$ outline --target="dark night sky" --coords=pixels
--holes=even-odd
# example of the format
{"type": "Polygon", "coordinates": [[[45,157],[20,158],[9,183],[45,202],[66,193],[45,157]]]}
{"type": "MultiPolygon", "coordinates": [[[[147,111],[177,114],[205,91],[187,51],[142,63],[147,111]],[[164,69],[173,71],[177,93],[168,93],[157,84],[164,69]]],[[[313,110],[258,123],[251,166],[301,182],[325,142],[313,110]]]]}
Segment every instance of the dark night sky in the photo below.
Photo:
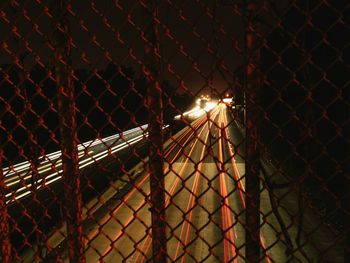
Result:
{"type": "MultiPolygon", "coordinates": [[[[163,60],[164,78],[172,81],[176,86],[180,84],[179,77],[188,89],[193,91],[200,89],[206,85],[207,80],[211,75],[211,69],[214,61],[212,52],[207,51],[217,47],[217,55],[228,70],[224,75],[228,82],[232,83],[235,69],[242,64],[243,36],[244,27],[238,6],[239,1],[220,1],[216,4],[214,18],[211,17],[214,6],[214,0],[201,1],[160,1],[159,14],[161,23],[160,34],[161,53],[163,60]],[[168,65],[172,65],[169,72],[168,65]],[[215,17],[217,26],[213,21],[215,17]]],[[[75,68],[102,69],[108,64],[110,60],[118,64],[140,68],[139,62],[144,60],[144,42],[141,37],[141,31],[149,24],[139,1],[122,1],[100,0],[98,1],[73,1],[72,12],[70,16],[71,28],[74,44],[72,61],[75,68]]],[[[27,46],[31,53],[25,60],[28,69],[34,63],[36,55],[45,64],[49,64],[52,53],[46,42],[52,33],[52,23],[45,9],[48,1],[21,1],[23,9],[15,12],[9,5],[7,1],[2,1],[0,7],[6,15],[0,21],[0,32],[7,47],[8,51],[1,50],[1,63],[8,63],[12,60],[11,53],[16,53],[16,47],[11,30],[16,31],[27,40],[27,46]],[[13,25],[5,20],[16,21],[13,25]]],[[[216,69],[213,74],[214,78],[214,88],[220,90],[230,88],[230,84],[226,83],[216,69]]],[[[262,9],[261,16],[272,25],[276,24],[275,18],[262,9]]],[[[282,15],[289,1],[278,1],[278,10],[282,15]]],[[[267,35],[271,28],[263,26],[260,31],[267,35]]]]}

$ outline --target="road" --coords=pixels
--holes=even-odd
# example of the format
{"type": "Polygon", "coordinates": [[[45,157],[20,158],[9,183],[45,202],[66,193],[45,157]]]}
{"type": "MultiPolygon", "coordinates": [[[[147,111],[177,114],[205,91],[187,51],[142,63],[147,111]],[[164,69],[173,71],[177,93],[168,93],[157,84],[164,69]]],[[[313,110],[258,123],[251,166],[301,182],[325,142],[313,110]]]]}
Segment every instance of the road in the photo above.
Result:
{"type": "MultiPolygon", "coordinates": [[[[203,115],[173,138],[165,148],[166,163],[164,168],[166,197],[167,253],[169,262],[245,262],[245,203],[244,194],[245,190],[244,179],[245,170],[244,159],[244,146],[236,128],[231,127],[227,107],[221,103],[208,113],[203,115]]],[[[146,171],[135,180],[134,186],[117,206],[102,218],[96,218],[97,224],[94,230],[88,232],[86,240],[86,257],[89,262],[152,262],[152,241],[150,225],[151,221],[148,199],[150,193],[149,182],[149,175],[146,171]]],[[[297,232],[297,226],[281,201],[282,209],[279,214],[287,225],[287,232],[292,242],[291,254],[286,253],[287,243],[279,223],[272,209],[267,190],[262,185],[261,200],[261,233],[262,255],[261,262],[319,262],[321,258],[325,262],[342,262],[339,250],[326,249],[327,245],[323,242],[334,244],[331,233],[321,227],[317,234],[307,236],[308,231],[314,231],[311,226],[317,221],[305,221],[305,239],[301,239],[303,248],[297,247],[294,240],[297,232]],[[328,251],[320,255],[319,251],[328,251]]],[[[313,218],[311,211],[307,217],[313,218]]],[[[288,203],[292,207],[294,203],[288,203]]]]}
{"type": "MultiPolygon", "coordinates": [[[[244,173],[243,157],[234,158],[234,151],[230,138],[225,104],[220,104],[216,109],[198,119],[194,123],[176,136],[166,149],[166,164],[164,168],[165,175],[167,232],[168,238],[167,246],[169,261],[188,262],[198,261],[213,262],[244,262],[244,234],[244,184],[240,175],[244,173]]],[[[98,219],[98,227],[87,235],[87,244],[86,257],[89,262],[121,262],[125,260],[129,262],[140,262],[151,261],[150,213],[147,198],[150,192],[149,183],[149,176],[146,172],[137,179],[134,189],[128,193],[117,207],[102,219],[98,219]]]]}
{"type": "MultiPolygon", "coordinates": [[[[3,173],[5,177],[6,195],[6,199],[7,203],[12,203],[29,196],[33,190],[33,174],[37,172],[35,185],[38,190],[43,189],[62,179],[62,164],[61,151],[57,151],[46,155],[39,158],[33,169],[33,163],[26,161],[3,169],[3,173]]],[[[147,124],[118,134],[99,139],[88,141],[78,145],[79,167],[80,170],[95,164],[108,157],[133,145],[147,137],[146,128],[147,130],[147,124]]]]}
{"type": "MultiPolygon", "coordinates": [[[[168,262],[245,262],[245,187],[244,140],[237,126],[233,125],[226,105],[221,103],[201,116],[165,143],[165,158],[164,175],[166,195],[166,221],[168,262]]],[[[146,159],[130,172],[112,184],[108,190],[85,205],[83,218],[86,223],[83,227],[85,236],[85,255],[88,262],[152,262],[151,216],[149,202],[150,190],[146,159]]],[[[295,191],[289,188],[274,193],[279,201],[278,206],[279,216],[286,226],[281,226],[281,222],[273,211],[269,194],[262,178],[261,191],[261,232],[260,241],[262,250],[260,262],[342,262],[341,248],[334,240],[335,235],[329,229],[317,224],[319,221],[312,211],[307,210],[302,232],[301,245],[296,243],[298,225],[295,218],[297,209],[295,191]]],[[[53,248],[61,247],[54,253],[50,251],[49,256],[55,254],[56,260],[68,261],[66,248],[62,244],[66,235],[64,226],[49,238],[46,244],[53,248]]],[[[270,176],[282,182],[283,178],[270,163],[261,160],[270,176]]]]}

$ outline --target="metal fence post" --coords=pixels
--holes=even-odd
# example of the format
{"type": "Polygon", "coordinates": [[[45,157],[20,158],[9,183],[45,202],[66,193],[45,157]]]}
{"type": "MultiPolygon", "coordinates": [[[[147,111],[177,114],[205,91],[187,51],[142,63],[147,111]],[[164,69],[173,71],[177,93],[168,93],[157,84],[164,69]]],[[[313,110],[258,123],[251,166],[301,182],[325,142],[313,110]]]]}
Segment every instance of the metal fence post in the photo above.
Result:
{"type": "MultiPolygon", "coordinates": [[[[349,262],[350,258],[350,195],[348,192],[347,195],[344,199],[344,211],[345,213],[344,220],[344,262],[349,262]]],[[[346,189],[349,189],[350,185],[350,177],[348,176],[347,175],[348,180],[347,184],[348,188],[346,189]]],[[[344,165],[344,172],[345,170],[345,163],[344,165]]]]}
{"type": "Polygon", "coordinates": [[[77,145],[77,136],[75,116],[74,89],[72,81],[72,69],[70,64],[71,46],[71,38],[69,30],[69,23],[67,15],[67,9],[69,4],[69,0],[62,0],[56,3],[56,9],[55,20],[56,24],[54,40],[56,45],[55,60],[55,69],[58,92],[59,125],[60,129],[62,158],[63,170],[63,182],[65,201],[65,205],[64,210],[66,214],[67,232],[68,238],[69,256],[70,262],[85,262],[83,233],[82,228],[82,203],[80,186],[77,145]]]}
{"type": "Polygon", "coordinates": [[[246,42],[247,62],[246,71],[246,124],[246,176],[245,174],[246,193],[245,197],[246,201],[246,262],[259,262],[260,258],[260,180],[259,176],[260,172],[259,157],[259,134],[258,127],[261,115],[259,114],[258,97],[258,91],[260,84],[258,73],[259,53],[256,49],[256,27],[252,19],[253,15],[257,9],[257,4],[256,0],[251,2],[246,2],[248,21],[245,40],[246,42]]]}
{"type": "Polygon", "coordinates": [[[167,251],[166,250],[165,197],[164,174],[163,168],[164,164],[163,153],[163,118],[162,89],[159,80],[160,63],[158,58],[159,54],[158,24],[158,1],[149,1],[144,7],[146,20],[149,24],[146,30],[147,42],[145,47],[146,65],[145,73],[147,74],[148,86],[147,103],[149,111],[149,124],[148,128],[149,136],[149,164],[150,180],[151,194],[150,198],[152,229],[152,245],[154,262],[166,262],[167,251]]]}
{"type": "Polygon", "coordinates": [[[9,216],[7,210],[6,198],[5,193],[5,177],[3,173],[2,165],[3,153],[3,152],[0,148],[0,227],[1,225],[0,232],[0,244],[1,248],[0,255],[0,261],[5,263],[10,262],[11,262],[11,245],[9,235],[10,235],[9,226],[9,216]]]}

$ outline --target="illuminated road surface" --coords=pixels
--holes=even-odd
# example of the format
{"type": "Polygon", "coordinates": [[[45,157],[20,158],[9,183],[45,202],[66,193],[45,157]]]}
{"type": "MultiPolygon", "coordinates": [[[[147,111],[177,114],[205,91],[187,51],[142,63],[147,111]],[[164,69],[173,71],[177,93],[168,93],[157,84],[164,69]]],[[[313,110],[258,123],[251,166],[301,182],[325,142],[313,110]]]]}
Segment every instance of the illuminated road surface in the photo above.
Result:
{"type": "MultiPolygon", "coordinates": [[[[245,262],[245,226],[244,175],[245,171],[244,160],[244,148],[241,144],[242,137],[237,130],[229,125],[228,112],[225,104],[218,104],[210,112],[204,114],[166,143],[165,150],[166,163],[164,169],[165,174],[167,239],[168,262],[245,262]]],[[[133,170],[132,176],[124,176],[125,181],[132,182],[133,186],[122,197],[114,201],[113,197],[119,195],[119,191],[125,183],[117,182],[108,190],[85,206],[83,218],[95,222],[88,228],[84,228],[86,246],[85,255],[88,262],[152,262],[151,215],[149,209],[148,197],[150,193],[149,176],[142,164],[133,170]],[[108,197],[114,202],[104,206],[108,197]],[[105,208],[105,212],[101,215],[97,210],[105,208]]],[[[288,233],[293,243],[292,254],[286,254],[286,241],[276,217],[272,212],[268,193],[263,189],[261,196],[262,226],[261,230],[262,258],[260,262],[342,262],[340,249],[327,249],[333,242],[334,235],[327,229],[318,226],[312,212],[306,211],[301,249],[294,244],[298,228],[292,213],[296,214],[296,195],[286,188],[288,193],[275,193],[284,195],[284,201],[279,204],[280,214],[288,229],[288,233]],[[317,251],[329,251],[322,255],[317,251]],[[315,232],[312,228],[320,230],[315,232]]],[[[59,233],[54,234],[47,243],[54,248],[64,239],[66,228],[62,227],[59,233]]],[[[58,255],[65,261],[68,262],[66,249],[58,255]]],[[[273,166],[264,162],[269,173],[274,174],[273,166]]]]}
{"type": "MultiPolygon", "coordinates": [[[[233,129],[228,128],[227,110],[225,104],[220,104],[209,114],[205,114],[192,124],[192,128],[186,128],[172,139],[177,143],[169,143],[166,149],[165,184],[167,193],[166,200],[167,244],[168,262],[245,262],[245,252],[244,181],[241,177],[245,174],[244,160],[236,152],[244,152],[243,146],[234,148],[233,144],[242,143],[235,140],[236,135],[233,129]]],[[[86,257],[89,262],[152,262],[152,252],[150,223],[151,219],[147,197],[150,193],[148,173],[144,172],[137,180],[134,187],[110,213],[99,219],[95,229],[87,233],[86,250],[86,257]]],[[[281,234],[281,229],[272,211],[267,191],[263,190],[261,197],[261,212],[266,215],[262,220],[263,226],[261,230],[261,243],[266,252],[262,253],[262,262],[306,262],[320,258],[316,248],[323,249],[316,243],[329,238],[328,233],[322,230],[323,236],[317,235],[313,241],[304,242],[303,249],[307,253],[303,255],[297,247],[290,258],[285,252],[286,248],[285,241],[281,234]]],[[[288,226],[291,237],[294,240],[297,229],[285,209],[281,214],[288,226]]],[[[323,258],[332,258],[333,262],[342,262],[337,260],[337,254],[331,253],[323,258]]]]}
{"type": "MultiPolygon", "coordinates": [[[[96,140],[85,142],[82,144],[78,145],[79,169],[81,169],[99,162],[112,154],[127,148],[145,138],[147,135],[145,131],[147,128],[147,124],[124,132],[123,133],[96,140]]],[[[32,184],[33,179],[31,165],[29,162],[24,162],[2,169],[5,177],[6,192],[7,204],[23,198],[31,194],[32,184]]],[[[61,179],[62,167],[61,151],[56,151],[58,152],[51,153],[39,158],[37,168],[38,172],[37,189],[44,188],[56,182],[61,179]]]]}
{"type": "MultiPolygon", "coordinates": [[[[206,114],[192,125],[195,129],[186,129],[175,139],[183,148],[176,146],[171,147],[167,154],[168,164],[165,168],[165,179],[167,194],[166,207],[169,261],[188,262],[200,261],[211,262],[244,262],[244,202],[243,195],[244,185],[243,180],[239,180],[240,174],[244,174],[244,165],[241,158],[240,163],[236,163],[233,157],[233,149],[229,142],[225,104],[221,105],[212,111],[209,122],[206,114]],[[192,133],[196,130],[196,136],[192,133]]],[[[113,217],[99,222],[102,235],[95,231],[88,236],[89,241],[86,256],[92,262],[120,262],[125,259],[129,262],[145,262],[151,260],[150,214],[148,205],[144,196],[149,194],[148,174],[144,175],[133,191],[124,199],[125,205],[121,204],[113,213],[113,217]]]]}

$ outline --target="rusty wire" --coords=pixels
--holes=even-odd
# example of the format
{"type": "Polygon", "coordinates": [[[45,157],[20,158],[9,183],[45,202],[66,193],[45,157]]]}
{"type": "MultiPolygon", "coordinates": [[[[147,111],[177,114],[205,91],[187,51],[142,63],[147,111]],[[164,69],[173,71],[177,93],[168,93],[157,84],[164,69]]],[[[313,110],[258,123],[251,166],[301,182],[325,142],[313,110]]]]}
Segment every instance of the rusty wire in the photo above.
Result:
{"type": "Polygon", "coordinates": [[[348,108],[349,67],[347,63],[349,46],[349,3],[345,1],[272,1],[268,0],[256,1],[108,1],[4,1],[0,5],[1,40],[0,69],[1,136],[0,173],[1,262],[324,262],[346,262],[349,258],[349,192],[350,178],[345,169],[349,160],[347,150],[349,140],[345,133],[349,125],[348,108]]]}

